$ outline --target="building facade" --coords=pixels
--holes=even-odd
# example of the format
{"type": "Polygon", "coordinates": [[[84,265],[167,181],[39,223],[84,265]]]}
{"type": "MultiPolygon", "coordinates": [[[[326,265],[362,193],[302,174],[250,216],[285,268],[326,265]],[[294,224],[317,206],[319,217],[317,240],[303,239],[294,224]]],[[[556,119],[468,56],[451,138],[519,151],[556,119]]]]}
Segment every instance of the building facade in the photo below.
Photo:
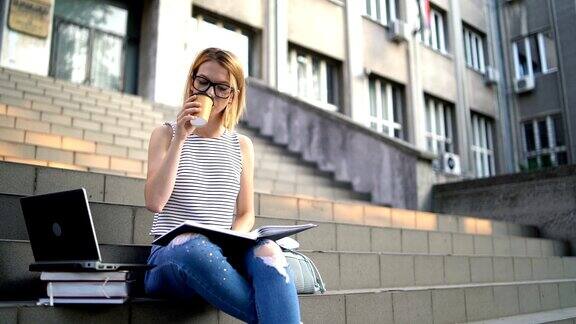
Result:
{"type": "Polygon", "coordinates": [[[574,29],[576,18],[576,4],[571,1],[549,1],[526,0],[522,1],[501,1],[499,10],[500,32],[502,41],[503,55],[506,62],[505,69],[506,77],[502,92],[506,91],[507,99],[511,114],[511,133],[515,150],[514,154],[519,168],[529,170],[566,164],[573,164],[575,160],[575,139],[576,112],[574,106],[576,83],[574,76],[576,60],[574,56],[576,52],[574,29]]]}
{"type": "Polygon", "coordinates": [[[464,177],[481,177],[520,170],[522,161],[531,166],[564,164],[574,160],[568,142],[569,119],[576,123],[574,113],[569,116],[566,77],[560,73],[563,60],[552,60],[552,54],[569,56],[570,50],[546,52],[548,59],[541,57],[539,67],[525,63],[533,44],[557,44],[553,13],[561,4],[552,5],[553,1],[431,0],[428,28],[420,28],[421,3],[416,0],[273,0],[222,1],[192,0],[100,1],[90,0],[3,1],[0,66],[137,95],[152,101],[178,106],[182,99],[184,80],[195,54],[204,47],[217,46],[231,50],[237,54],[250,78],[326,110],[345,115],[359,124],[437,155],[435,166],[438,173],[459,174],[464,177]],[[533,92],[517,94],[509,92],[516,79],[534,74],[537,86],[533,92]],[[545,3],[551,18],[533,24],[531,19],[542,19],[538,3],[545,3]],[[543,154],[544,145],[551,152],[549,160],[543,154]],[[546,143],[541,139],[544,129],[550,140],[546,143]],[[515,23],[517,19],[526,20],[524,25],[515,23]]]}

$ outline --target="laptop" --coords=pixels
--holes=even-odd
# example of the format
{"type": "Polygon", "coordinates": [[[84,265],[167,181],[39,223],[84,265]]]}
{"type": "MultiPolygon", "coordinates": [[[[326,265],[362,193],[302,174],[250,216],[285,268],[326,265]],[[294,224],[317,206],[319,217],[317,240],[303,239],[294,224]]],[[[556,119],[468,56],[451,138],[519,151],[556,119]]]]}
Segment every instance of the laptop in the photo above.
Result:
{"type": "Polygon", "coordinates": [[[131,270],[146,270],[154,267],[146,264],[133,264],[105,263],[101,262],[101,257],[87,197],[85,188],[27,197],[19,199],[23,213],[35,262],[29,265],[29,271],[108,271],[131,270]]]}

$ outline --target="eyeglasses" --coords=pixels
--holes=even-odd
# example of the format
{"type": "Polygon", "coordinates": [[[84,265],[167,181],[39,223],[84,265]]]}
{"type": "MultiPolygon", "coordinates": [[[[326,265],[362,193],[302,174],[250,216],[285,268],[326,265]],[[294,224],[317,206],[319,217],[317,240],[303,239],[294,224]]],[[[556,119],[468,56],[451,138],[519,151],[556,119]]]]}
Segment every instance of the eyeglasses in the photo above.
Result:
{"type": "Polygon", "coordinates": [[[210,87],[214,87],[214,92],[215,96],[219,98],[224,99],[228,98],[234,90],[233,88],[226,84],[222,83],[215,83],[206,78],[202,76],[195,76],[193,79],[193,85],[192,83],[193,88],[199,91],[203,92],[207,92],[210,88],[210,87]]]}

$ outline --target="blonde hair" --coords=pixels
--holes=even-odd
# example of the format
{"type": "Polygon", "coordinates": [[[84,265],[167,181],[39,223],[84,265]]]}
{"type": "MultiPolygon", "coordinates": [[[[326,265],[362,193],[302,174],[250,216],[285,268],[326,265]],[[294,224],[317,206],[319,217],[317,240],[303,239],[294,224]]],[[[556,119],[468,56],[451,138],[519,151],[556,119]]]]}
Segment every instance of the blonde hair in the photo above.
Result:
{"type": "Polygon", "coordinates": [[[245,109],[245,98],[246,94],[244,74],[242,67],[237,57],[229,51],[211,47],[205,49],[198,54],[190,68],[187,78],[184,94],[183,102],[192,95],[192,82],[201,65],[208,61],[213,61],[219,64],[229,72],[230,78],[230,86],[234,89],[232,93],[233,97],[232,101],[225,109],[223,113],[223,126],[229,130],[233,131],[245,109]]]}

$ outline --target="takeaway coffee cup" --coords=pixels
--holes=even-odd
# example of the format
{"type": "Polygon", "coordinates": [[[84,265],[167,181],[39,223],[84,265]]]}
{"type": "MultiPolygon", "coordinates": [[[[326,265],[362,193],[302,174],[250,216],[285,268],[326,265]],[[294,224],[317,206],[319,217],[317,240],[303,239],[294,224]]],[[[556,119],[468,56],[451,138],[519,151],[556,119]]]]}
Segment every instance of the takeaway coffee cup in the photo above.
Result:
{"type": "Polygon", "coordinates": [[[202,105],[200,106],[201,110],[198,115],[196,119],[192,119],[190,122],[193,126],[200,127],[204,126],[207,124],[213,105],[213,99],[209,96],[205,94],[200,93],[196,95],[195,102],[198,102],[202,105]]]}

